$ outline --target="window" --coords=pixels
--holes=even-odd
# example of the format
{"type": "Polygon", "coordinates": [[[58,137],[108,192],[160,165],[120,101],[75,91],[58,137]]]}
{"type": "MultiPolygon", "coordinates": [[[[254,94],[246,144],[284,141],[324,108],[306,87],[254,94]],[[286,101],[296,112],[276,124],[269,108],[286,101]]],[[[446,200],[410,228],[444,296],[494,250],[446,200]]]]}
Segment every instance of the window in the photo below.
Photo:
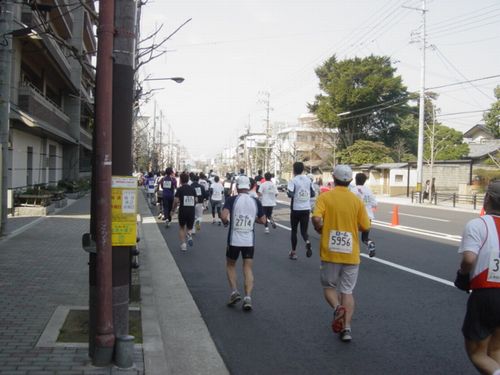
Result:
{"type": "Polygon", "coordinates": [[[403,182],[403,175],[401,175],[397,174],[396,176],[395,174],[395,182],[403,182]]]}

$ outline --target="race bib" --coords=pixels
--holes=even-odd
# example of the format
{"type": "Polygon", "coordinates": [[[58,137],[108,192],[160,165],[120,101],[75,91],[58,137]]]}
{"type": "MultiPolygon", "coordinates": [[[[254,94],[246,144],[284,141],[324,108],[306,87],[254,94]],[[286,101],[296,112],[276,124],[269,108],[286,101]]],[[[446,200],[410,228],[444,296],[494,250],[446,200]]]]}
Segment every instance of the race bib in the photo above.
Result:
{"type": "Polygon", "coordinates": [[[201,191],[201,187],[195,187],[195,191],[197,196],[201,196],[202,195],[201,191]]]}
{"type": "Polygon", "coordinates": [[[189,206],[193,206],[195,205],[195,201],[194,196],[184,196],[183,202],[183,206],[187,207],[189,206]]]}
{"type": "Polygon", "coordinates": [[[222,195],[220,191],[214,191],[212,195],[212,200],[220,200],[222,199],[222,195]]]}
{"type": "Polygon", "coordinates": [[[164,181],[163,184],[163,188],[166,189],[171,189],[172,185],[172,181],[168,180],[166,181],[164,181]]]}
{"type": "Polygon", "coordinates": [[[335,252],[345,253],[349,254],[352,253],[353,247],[353,241],[351,232],[346,232],[331,230],[329,237],[329,250],[335,252]]]}
{"type": "Polygon", "coordinates": [[[309,190],[305,189],[301,189],[299,190],[298,191],[296,197],[298,201],[309,201],[310,197],[310,193],[309,190]]]}
{"type": "Polygon", "coordinates": [[[253,230],[254,225],[254,221],[255,219],[247,215],[237,215],[239,216],[235,218],[233,230],[240,232],[249,232],[253,230]]]}
{"type": "Polygon", "coordinates": [[[498,251],[492,251],[490,256],[487,281],[489,282],[500,283],[500,252],[498,251]]]}

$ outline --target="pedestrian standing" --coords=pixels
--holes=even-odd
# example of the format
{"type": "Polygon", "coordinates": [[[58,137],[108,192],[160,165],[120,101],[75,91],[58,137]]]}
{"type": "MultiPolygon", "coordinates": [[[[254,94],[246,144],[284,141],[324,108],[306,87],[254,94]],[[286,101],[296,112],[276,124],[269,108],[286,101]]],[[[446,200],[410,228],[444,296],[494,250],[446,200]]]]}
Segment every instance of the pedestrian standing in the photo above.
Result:
{"type": "Polygon", "coordinates": [[[181,185],[176,192],[172,212],[175,212],[176,208],[179,207],[178,217],[179,227],[179,237],[181,245],[181,251],[187,251],[186,241],[189,246],[193,246],[192,231],[195,218],[195,211],[196,193],[194,188],[189,183],[189,175],[186,173],[181,173],[180,180],[181,185]]]}
{"type": "Polygon", "coordinates": [[[427,200],[429,199],[429,195],[431,190],[430,180],[426,180],[424,188],[423,196],[422,201],[423,204],[427,198],[427,200]]]}
{"type": "MultiPolygon", "coordinates": [[[[366,209],[370,222],[375,219],[374,211],[377,207],[377,201],[373,193],[370,188],[365,185],[367,177],[364,173],[357,173],[355,177],[355,186],[350,185],[350,190],[361,199],[366,209]]],[[[370,257],[374,257],[376,253],[376,249],[375,242],[370,239],[369,236],[370,230],[362,232],[361,237],[362,242],[366,245],[370,257]]]]}
{"type": "Polygon", "coordinates": [[[291,232],[291,245],[292,249],[289,253],[289,258],[292,260],[297,260],[296,249],[298,241],[297,234],[298,227],[300,226],[301,235],[306,244],[306,257],[312,257],[312,249],[308,234],[308,226],[310,215],[310,208],[311,210],[310,199],[315,195],[311,181],[307,176],[303,175],[304,165],[302,162],[295,162],[293,165],[293,171],[294,175],[293,179],[288,182],[287,190],[287,194],[291,199],[291,210],[290,214],[291,232]]]}
{"type": "Polygon", "coordinates": [[[365,207],[359,198],[349,190],[349,185],[352,179],[352,169],[346,165],[337,165],[333,172],[334,186],[332,190],[320,194],[317,200],[312,220],[315,230],[321,235],[320,242],[320,257],[321,261],[320,276],[325,298],[328,303],[333,309],[333,315],[332,328],[335,333],[340,333],[340,339],[345,342],[352,341],[351,322],[354,311],[354,300],[353,293],[357,280],[360,262],[359,231],[367,231],[370,227],[370,222],[365,207]]]}
{"type": "Polygon", "coordinates": [[[238,290],[237,286],[236,263],[240,253],[243,259],[244,293],[243,303],[242,308],[247,311],[252,310],[252,301],[251,297],[254,281],[253,270],[252,272],[255,242],[255,222],[265,224],[266,219],[260,202],[248,194],[250,187],[250,179],[246,176],[240,176],[237,181],[237,186],[238,194],[227,199],[222,210],[221,219],[225,226],[229,224],[228,239],[226,254],[226,272],[231,292],[228,306],[232,306],[241,301],[241,296],[238,290]]]}
{"type": "Polygon", "coordinates": [[[472,289],[467,304],[467,309],[462,328],[462,332],[465,339],[465,348],[469,358],[478,371],[484,374],[500,375],[500,244],[500,180],[489,183],[485,196],[483,206],[486,215],[471,220],[467,223],[463,232],[461,244],[458,251],[462,256],[461,264],[456,276],[455,285],[456,287],[469,293],[472,289]]]}
{"type": "Polygon", "coordinates": [[[277,187],[271,180],[271,172],[266,172],[264,176],[265,180],[258,188],[258,194],[260,198],[263,207],[264,213],[267,219],[265,226],[265,233],[269,233],[269,229],[268,224],[270,222],[273,228],[276,229],[276,225],[273,216],[273,210],[276,205],[276,200],[278,193],[277,187]]]}
{"type": "Polygon", "coordinates": [[[434,202],[433,201],[433,199],[435,204],[436,202],[436,193],[435,178],[433,177],[432,179],[430,193],[430,203],[434,202]]]}

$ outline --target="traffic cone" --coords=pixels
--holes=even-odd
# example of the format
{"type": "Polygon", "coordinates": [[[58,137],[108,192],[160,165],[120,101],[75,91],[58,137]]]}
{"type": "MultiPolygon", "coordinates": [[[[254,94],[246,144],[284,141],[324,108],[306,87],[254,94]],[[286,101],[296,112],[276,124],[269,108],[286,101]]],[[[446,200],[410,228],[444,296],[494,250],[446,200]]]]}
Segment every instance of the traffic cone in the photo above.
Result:
{"type": "Polygon", "coordinates": [[[392,214],[392,219],[391,226],[398,226],[399,224],[399,215],[398,211],[399,207],[400,206],[396,205],[393,207],[392,214]]]}
{"type": "Polygon", "coordinates": [[[484,207],[482,207],[480,212],[480,216],[484,216],[485,214],[485,212],[484,207]]]}

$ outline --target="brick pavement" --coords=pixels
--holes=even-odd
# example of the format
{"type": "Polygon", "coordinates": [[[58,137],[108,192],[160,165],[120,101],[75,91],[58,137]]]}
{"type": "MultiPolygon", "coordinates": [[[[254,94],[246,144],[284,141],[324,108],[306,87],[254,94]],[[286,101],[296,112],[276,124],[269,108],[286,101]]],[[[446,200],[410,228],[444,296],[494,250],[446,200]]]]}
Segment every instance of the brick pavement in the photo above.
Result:
{"type": "Polygon", "coordinates": [[[122,370],[115,367],[102,368],[92,367],[87,347],[36,347],[37,342],[54,312],[58,306],[88,306],[88,255],[81,249],[81,235],[89,230],[89,215],[90,199],[87,195],[55,214],[43,218],[31,224],[27,230],[17,234],[20,224],[25,225],[33,220],[23,220],[11,221],[7,228],[16,235],[0,239],[0,310],[2,314],[0,321],[0,374],[100,374],[143,374],[144,362],[142,348],[136,345],[134,356],[134,369],[122,370]]]}

